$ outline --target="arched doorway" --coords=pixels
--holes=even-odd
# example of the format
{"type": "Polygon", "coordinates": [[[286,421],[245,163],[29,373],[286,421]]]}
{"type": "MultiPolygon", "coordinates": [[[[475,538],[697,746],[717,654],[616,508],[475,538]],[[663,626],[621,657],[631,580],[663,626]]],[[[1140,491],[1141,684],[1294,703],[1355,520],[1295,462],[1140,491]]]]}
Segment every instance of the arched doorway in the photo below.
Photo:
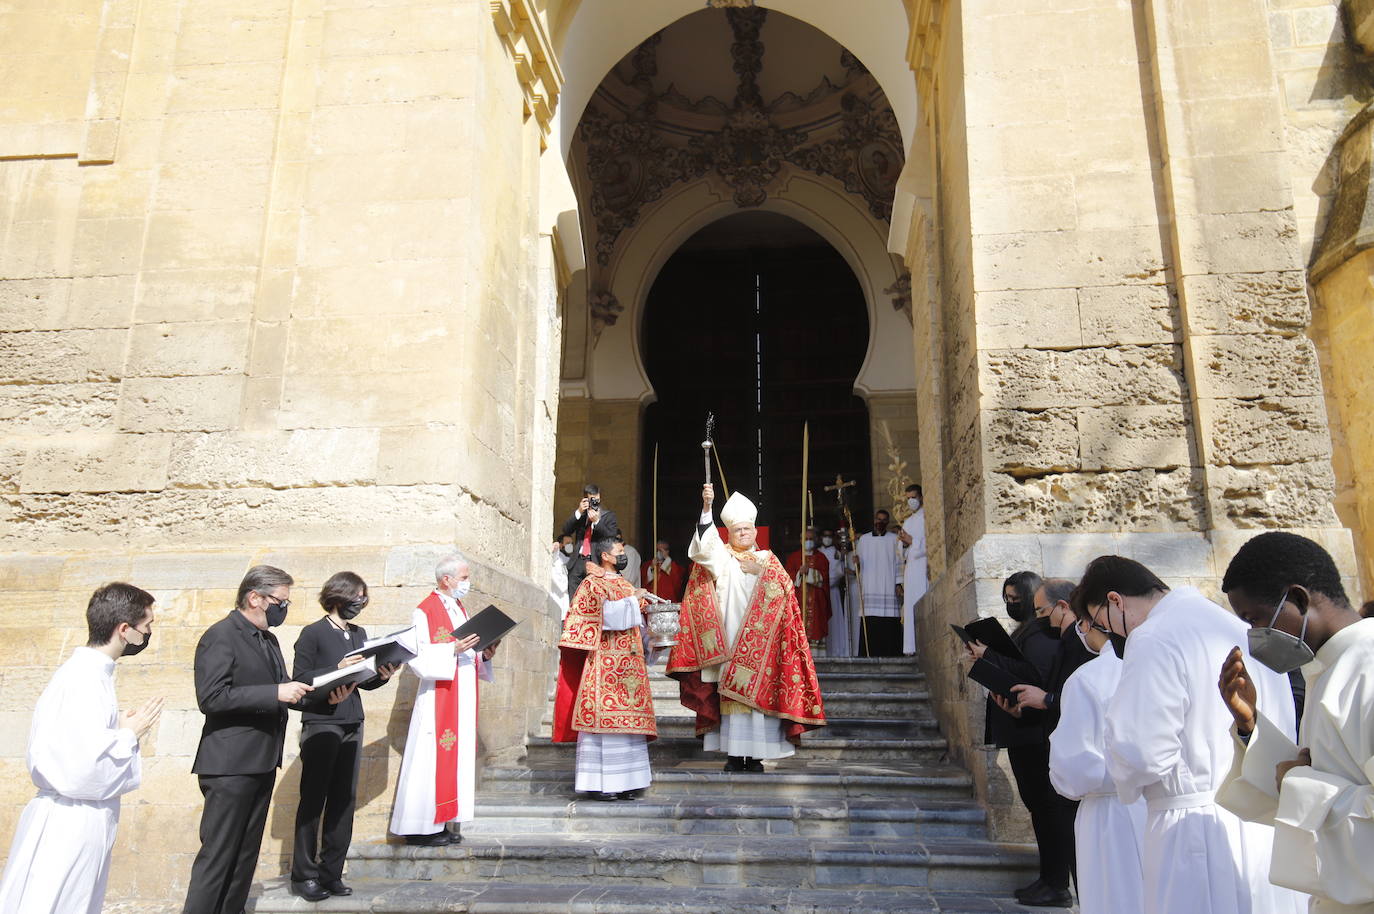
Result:
{"type": "Polygon", "coordinates": [[[696,232],[668,259],[649,292],[641,330],[645,367],[656,395],[643,414],[643,490],[639,542],[650,543],[653,536],[655,447],[658,452],[658,535],[680,549],[693,528],[699,507],[695,497],[704,477],[700,444],[707,411],[715,414],[719,454],[729,488],[745,493],[760,506],[760,523],[770,526],[775,550],[788,552],[800,533],[803,424],[810,422],[809,485],[820,524],[833,527],[838,521],[833,498],[824,489],[839,473],[860,483],[848,496],[856,517],[866,517],[871,501],[868,410],[852,390],[869,342],[869,324],[862,289],[845,259],[818,234],[795,220],[772,213],[754,211],[728,216],[696,232]]]}

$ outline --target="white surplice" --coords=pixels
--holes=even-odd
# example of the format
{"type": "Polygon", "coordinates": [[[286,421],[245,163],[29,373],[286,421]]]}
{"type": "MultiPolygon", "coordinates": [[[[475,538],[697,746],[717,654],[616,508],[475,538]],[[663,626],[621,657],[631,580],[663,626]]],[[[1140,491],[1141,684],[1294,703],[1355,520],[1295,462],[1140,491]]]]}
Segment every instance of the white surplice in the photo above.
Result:
{"type": "Polygon", "coordinates": [[[631,585],[637,589],[641,588],[641,572],[643,561],[639,552],[631,545],[625,543],[624,552],[627,558],[627,564],[625,569],[621,574],[631,585]]]}
{"type": "MultiPolygon", "coordinates": [[[[652,780],[646,735],[641,734],[598,733],[578,732],[575,767],[575,791],[615,793],[647,788],[652,780]]],[[[621,599],[603,601],[603,631],[620,631],[645,625],[638,597],[630,596],[621,599]]]]}
{"type": "Polygon", "coordinates": [[[1050,780],[1057,793],[1066,798],[1080,801],[1075,821],[1077,892],[1081,914],[1143,914],[1142,848],[1146,814],[1143,798],[1128,806],[1122,803],[1107,771],[1105,739],[1106,708],[1120,681],[1122,662],[1109,647],[1101,655],[1078,668],[1068,679],[1060,696],[1060,721],[1050,737],[1050,780]]]}
{"type": "Polygon", "coordinates": [[[107,885],[110,859],[120,812],[120,796],[137,788],[142,781],[138,742],[132,730],[121,728],[113,680],[115,660],[89,647],[78,647],[54,675],[38,700],[32,719],[26,764],[38,792],[21,814],[0,887],[0,911],[4,914],[100,914],[107,885]]]}
{"type": "MultiPolygon", "coordinates": [[[[445,823],[436,823],[436,711],[435,688],[437,683],[457,678],[457,721],[444,727],[453,726],[457,740],[457,814],[450,821],[462,823],[473,820],[476,758],[478,666],[482,666],[482,679],[492,679],[489,668],[470,650],[456,656],[451,643],[434,643],[429,640],[429,621],[424,612],[417,608],[412,615],[416,643],[407,646],[418,653],[408,664],[420,681],[412,712],[390,823],[390,832],[400,835],[434,834],[444,829],[445,823]]],[[[455,630],[468,619],[465,610],[447,594],[439,594],[450,619],[450,630],[455,630]]]]}
{"type": "Polygon", "coordinates": [[[549,590],[561,610],[561,618],[566,619],[570,606],[570,599],[568,589],[568,571],[570,556],[565,555],[560,549],[553,553],[551,561],[549,590]]]}
{"type": "Polygon", "coordinates": [[[826,643],[826,655],[832,657],[843,657],[851,655],[849,636],[849,614],[842,601],[840,584],[844,580],[845,570],[838,546],[819,546],[819,551],[826,556],[829,563],[830,604],[832,613],[826,643]]]}
{"type": "Polygon", "coordinates": [[[869,617],[900,618],[900,610],[896,594],[896,586],[901,580],[901,567],[898,560],[900,544],[895,534],[890,532],[880,536],[870,532],[859,537],[856,550],[861,576],[861,586],[864,614],[869,617]]]}
{"type": "MultiPolygon", "coordinates": [[[[1106,736],[1109,773],[1124,803],[1146,798],[1148,817],[1143,857],[1146,913],[1155,914],[1293,914],[1307,909],[1306,896],[1271,885],[1268,878],[1273,829],[1243,821],[1216,803],[1215,795],[1232,763],[1231,718],[1216,689],[1223,660],[1234,646],[1246,647],[1248,625],[1189,586],[1166,594],[1129,637],[1120,683],[1107,711],[1106,736]]],[[[1295,710],[1289,681],[1245,655],[1257,689],[1260,707],[1283,732],[1293,734],[1295,710]]]]}
{"type": "Polygon", "coordinates": [[[1334,634],[1303,669],[1307,689],[1300,741],[1311,753],[1312,765],[1290,769],[1279,791],[1275,783],[1275,765],[1295,758],[1299,747],[1263,714],[1247,746],[1235,739],[1236,759],[1217,800],[1246,820],[1274,824],[1274,841],[1270,877],[1275,883],[1312,894],[1311,911],[1323,914],[1374,913],[1374,729],[1374,619],[1365,619],[1334,634]]]}
{"type": "MultiPolygon", "coordinates": [[[[709,511],[702,514],[698,525],[706,525],[705,531],[695,534],[689,548],[689,558],[706,569],[715,582],[716,600],[723,624],[729,654],[733,650],[760,575],[746,573],[734,555],[734,551],[722,541],[709,511]]],[[[745,712],[723,713],[720,727],[704,735],[704,748],[708,751],[719,751],[731,756],[744,756],[760,759],[772,759],[792,756],[796,749],[784,738],[782,719],[768,716],[754,708],[745,712]]],[[[724,663],[702,668],[701,674],[703,682],[719,682],[724,668],[724,663]]],[[[750,547],[756,562],[764,564],[769,553],[750,547]]]]}
{"type": "Polygon", "coordinates": [[[902,528],[912,541],[904,549],[905,562],[903,576],[903,592],[901,604],[901,618],[903,629],[903,654],[912,656],[916,651],[916,629],[914,617],[914,605],[923,597],[928,587],[927,574],[927,551],[924,507],[913,512],[903,523],[902,528]]]}

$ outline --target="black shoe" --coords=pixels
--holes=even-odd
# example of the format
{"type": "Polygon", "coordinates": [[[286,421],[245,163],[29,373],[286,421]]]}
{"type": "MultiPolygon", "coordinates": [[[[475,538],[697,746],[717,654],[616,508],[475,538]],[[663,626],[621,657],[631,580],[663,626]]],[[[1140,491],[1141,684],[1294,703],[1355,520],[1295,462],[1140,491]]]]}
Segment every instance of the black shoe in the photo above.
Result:
{"type": "Polygon", "coordinates": [[[723,769],[726,772],[743,772],[745,769],[745,762],[743,757],[735,756],[728,756],[723,769]]]}
{"type": "Polygon", "coordinates": [[[619,799],[625,801],[632,801],[640,799],[645,794],[645,788],[622,791],[618,795],[619,799]]]}
{"type": "Polygon", "coordinates": [[[323,887],[331,896],[350,896],[354,891],[347,885],[340,880],[334,880],[321,883],[323,887]]]}
{"type": "Polygon", "coordinates": [[[301,882],[291,881],[290,892],[310,902],[317,902],[329,898],[331,893],[323,887],[319,880],[309,879],[301,882]]]}
{"type": "Polygon", "coordinates": [[[1022,887],[1015,889],[1013,894],[1019,902],[1024,896],[1038,892],[1045,884],[1043,877],[1038,877],[1034,881],[1022,887]]]}
{"type": "Polygon", "coordinates": [[[617,792],[599,792],[592,795],[592,798],[599,801],[608,802],[618,801],[622,795],[617,792]]]}
{"type": "Polygon", "coordinates": [[[748,758],[745,760],[744,771],[750,773],[761,773],[765,771],[762,761],[758,759],[748,758]]]}
{"type": "Polygon", "coordinates": [[[1019,899],[1023,905],[1035,907],[1049,907],[1070,908],[1073,903],[1073,898],[1067,888],[1057,889],[1051,886],[1043,884],[1037,891],[1028,892],[1019,899]]]}
{"type": "Polygon", "coordinates": [[[457,824],[448,832],[449,836],[449,844],[458,844],[462,843],[463,839],[461,832],[461,824],[457,824]]]}
{"type": "Polygon", "coordinates": [[[451,835],[446,831],[440,831],[432,834],[418,835],[406,835],[405,840],[408,845],[431,847],[440,847],[453,843],[451,835]]]}

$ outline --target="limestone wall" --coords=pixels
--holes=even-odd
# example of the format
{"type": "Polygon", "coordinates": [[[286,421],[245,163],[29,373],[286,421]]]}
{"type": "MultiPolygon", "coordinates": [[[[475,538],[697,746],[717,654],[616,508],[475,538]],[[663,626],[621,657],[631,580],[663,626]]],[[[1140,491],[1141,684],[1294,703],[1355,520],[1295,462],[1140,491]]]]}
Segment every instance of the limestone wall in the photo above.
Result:
{"type": "MultiPolygon", "coordinates": [[[[122,577],[156,593],[159,613],[152,649],[119,671],[123,704],[164,693],[168,711],[148,747],[145,786],[125,803],[110,899],[173,898],[184,889],[201,801],[189,765],[199,727],[189,667],[199,632],[229,609],[238,580],[253,562],[278,563],[298,578],[292,627],[317,617],[312,593],[331,572],[351,568],[373,585],[373,603],[361,621],[378,632],[400,623],[431,584],[434,556],[456,544],[479,562],[473,601],[494,600],[526,621],[506,646],[497,683],[484,691],[481,739],[490,758],[515,759],[546,698],[552,659],[544,525],[550,515],[558,340],[547,232],[537,221],[541,125],[488,2],[372,4],[363,0],[117,0],[93,5],[24,1],[0,11],[0,60],[27,102],[0,115],[0,551],[0,636],[27,647],[33,663],[0,679],[7,734],[1,766],[0,833],[9,834],[30,791],[22,760],[29,708],[54,667],[83,639],[85,602],[96,583],[122,577]]],[[[381,836],[415,681],[373,693],[359,836],[381,836]]],[[[291,743],[260,873],[276,875],[294,801],[294,747],[291,743]]],[[[281,631],[289,657],[295,629],[281,631]]]]}

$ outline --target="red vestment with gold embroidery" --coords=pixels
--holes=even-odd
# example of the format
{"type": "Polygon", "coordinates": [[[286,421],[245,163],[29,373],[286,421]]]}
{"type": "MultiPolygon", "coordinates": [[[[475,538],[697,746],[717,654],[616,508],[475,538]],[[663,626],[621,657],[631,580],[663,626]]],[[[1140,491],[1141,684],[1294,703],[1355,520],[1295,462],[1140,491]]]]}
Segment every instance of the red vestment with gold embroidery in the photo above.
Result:
{"type": "Polygon", "coordinates": [[[635,588],[624,578],[595,569],[589,572],[572,600],[559,643],[560,662],[553,728],[554,742],[574,742],[578,732],[646,735],[650,739],[657,738],[656,722],[640,627],[619,631],[603,631],[603,603],[632,596],[635,588]]]}
{"type": "Polygon", "coordinates": [[[669,657],[667,673],[680,681],[682,704],[697,713],[697,736],[719,727],[719,701],[722,696],[784,721],[784,734],[792,743],[798,743],[802,732],[825,725],[826,721],[819,685],[791,578],[773,553],[757,554],[764,566],[732,651],[726,640],[725,629],[717,605],[715,580],[700,563],[693,568],[682,603],[678,641],[669,657]],[[702,683],[700,669],[725,663],[719,683],[702,683]]]}

